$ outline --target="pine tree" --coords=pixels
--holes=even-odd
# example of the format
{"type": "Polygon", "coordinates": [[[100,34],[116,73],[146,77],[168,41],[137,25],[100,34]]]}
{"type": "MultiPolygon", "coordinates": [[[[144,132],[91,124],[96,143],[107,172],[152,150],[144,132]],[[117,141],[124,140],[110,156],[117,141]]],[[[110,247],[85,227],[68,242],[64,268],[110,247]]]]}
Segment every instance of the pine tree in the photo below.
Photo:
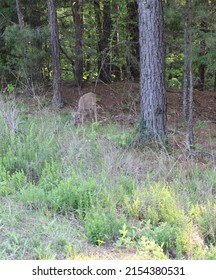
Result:
{"type": "Polygon", "coordinates": [[[138,0],[139,10],[139,23],[140,45],[140,69],[141,73],[140,82],[141,104],[141,140],[143,141],[146,137],[160,142],[165,140],[166,136],[166,106],[165,83],[165,60],[164,37],[164,30],[163,7],[162,0],[138,0]]]}

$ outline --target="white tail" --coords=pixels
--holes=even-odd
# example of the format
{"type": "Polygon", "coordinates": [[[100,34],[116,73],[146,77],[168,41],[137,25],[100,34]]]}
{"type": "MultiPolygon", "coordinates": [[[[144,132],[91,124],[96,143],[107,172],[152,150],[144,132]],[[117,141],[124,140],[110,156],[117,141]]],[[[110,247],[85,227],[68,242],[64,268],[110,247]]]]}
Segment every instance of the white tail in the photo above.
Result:
{"type": "Polygon", "coordinates": [[[95,94],[91,92],[84,94],[79,100],[78,105],[78,109],[77,114],[81,114],[82,118],[82,123],[83,125],[84,118],[84,114],[86,111],[90,113],[91,119],[92,117],[92,111],[94,112],[94,116],[96,123],[97,121],[97,117],[96,100],[96,94],[95,94]]]}

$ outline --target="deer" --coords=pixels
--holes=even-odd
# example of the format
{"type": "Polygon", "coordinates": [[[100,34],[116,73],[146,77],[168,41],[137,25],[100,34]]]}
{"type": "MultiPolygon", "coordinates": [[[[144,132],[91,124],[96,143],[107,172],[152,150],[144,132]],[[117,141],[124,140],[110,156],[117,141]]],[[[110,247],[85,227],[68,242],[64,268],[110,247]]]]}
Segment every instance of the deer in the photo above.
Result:
{"type": "Polygon", "coordinates": [[[78,104],[78,109],[76,113],[76,115],[80,115],[81,113],[81,121],[83,126],[84,120],[84,116],[85,112],[89,112],[92,119],[92,111],[94,112],[94,116],[96,123],[97,121],[97,116],[96,99],[96,94],[92,93],[93,92],[89,92],[80,97],[78,104]]]}

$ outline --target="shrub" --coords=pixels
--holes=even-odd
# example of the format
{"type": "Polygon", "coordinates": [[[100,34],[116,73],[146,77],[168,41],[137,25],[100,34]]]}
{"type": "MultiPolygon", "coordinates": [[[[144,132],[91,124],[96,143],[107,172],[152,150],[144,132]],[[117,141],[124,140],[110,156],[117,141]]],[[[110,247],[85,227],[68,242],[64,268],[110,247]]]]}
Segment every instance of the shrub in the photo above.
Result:
{"type": "Polygon", "coordinates": [[[74,211],[78,212],[82,217],[86,210],[90,208],[93,205],[97,204],[97,187],[96,182],[93,178],[83,179],[73,172],[69,177],[67,177],[59,183],[57,187],[48,192],[48,196],[49,206],[56,211],[61,212],[74,211]]]}
{"type": "Polygon", "coordinates": [[[151,237],[146,236],[146,229],[142,227],[142,224],[136,227],[134,226],[130,227],[125,224],[124,224],[121,230],[119,231],[121,235],[115,244],[119,247],[125,247],[128,249],[132,249],[130,248],[136,249],[136,250],[139,254],[140,255],[146,259],[158,259],[162,260],[167,259],[167,257],[164,253],[162,247],[155,242],[151,237]]]}
{"type": "Polygon", "coordinates": [[[15,192],[15,191],[19,191],[23,188],[27,186],[27,178],[23,171],[21,170],[16,172],[11,175],[8,174],[4,168],[5,167],[1,167],[0,172],[0,194],[11,194],[15,192]]]}
{"type": "Polygon", "coordinates": [[[107,241],[112,241],[116,240],[119,235],[119,231],[122,226],[124,223],[124,219],[123,217],[119,218],[114,211],[107,210],[102,208],[93,208],[87,213],[86,213],[84,229],[85,227],[85,233],[90,242],[94,244],[99,245],[107,241]]]}
{"type": "MultiPolygon", "coordinates": [[[[17,171],[23,170],[26,175],[30,181],[37,181],[39,178],[44,167],[45,163],[51,161],[54,157],[57,158],[58,156],[58,147],[56,141],[54,141],[55,129],[58,128],[48,122],[50,121],[43,122],[38,118],[33,117],[26,122],[22,122],[22,129],[17,129],[9,128],[8,129],[9,125],[5,123],[8,118],[2,119],[0,114],[0,126],[2,122],[3,129],[0,133],[0,151],[1,163],[10,174],[12,174],[17,171]]],[[[18,124],[11,124],[12,128],[14,126],[18,127],[18,124]]]]}
{"type": "Polygon", "coordinates": [[[208,200],[207,206],[205,206],[197,204],[191,208],[189,215],[190,213],[190,215],[198,225],[200,232],[204,237],[206,242],[210,245],[211,244],[216,245],[216,206],[215,202],[209,201],[208,200]]]}
{"type": "Polygon", "coordinates": [[[125,211],[134,218],[141,220],[150,221],[152,225],[158,225],[159,223],[166,222],[172,224],[181,223],[183,219],[184,215],[184,211],[177,205],[174,194],[174,191],[167,187],[162,186],[158,184],[159,185],[154,185],[149,188],[147,188],[141,192],[141,189],[137,190],[137,192],[132,198],[128,196],[125,197],[125,201],[124,206],[125,211]]]}
{"type": "Polygon", "coordinates": [[[46,191],[50,191],[57,187],[63,179],[62,177],[63,175],[63,168],[57,159],[56,161],[53,160],[49,161],[51,162],[45,162],[44,167],[44,168],[42,171],[40,178],[38,182],[38,187],[39,187],[46,191]]]}
{"type": "Polygon", "coordinates": [[[139,254],[144,255],[146,259],[157,260],[166,260],[168,259],[166,255],[163,253],[163,249],[157,244],[156,244],[154,240],[149,240],[143,236],[141,239],[141,241],[139,243],[139,254]]]}
{"type": "Polygon", "coordinates": [[[25,204],[34,208],[39,208],[43,206],[43,207],[47,205],[47,198],[46,194],[43,189],[37,188],[36,186],[32,185],[31,184],[28,188],[24,189],[21,190],[20,197],[21,201],[25,204]]]}

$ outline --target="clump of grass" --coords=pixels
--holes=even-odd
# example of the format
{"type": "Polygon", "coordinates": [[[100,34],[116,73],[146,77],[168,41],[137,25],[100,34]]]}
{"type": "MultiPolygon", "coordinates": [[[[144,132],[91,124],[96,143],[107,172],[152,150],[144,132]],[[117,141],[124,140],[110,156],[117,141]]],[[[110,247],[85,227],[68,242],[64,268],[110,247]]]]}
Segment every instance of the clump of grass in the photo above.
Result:
{"type": "Polygon", "coordinates": [[[85,232],[87,237],[93,244],[100,245],[108,241],[111,242],[115,241],[119,235],[119,231],[122,226],[125,222],[124,217],[118,217],[116,213],[114,211],[106,209],[100,208],[93,208],[86,214],[85,221],[85,226],[84,224],[85,232]]]}
{"type": "Polygon", "coordinates": [[[133,196],[125,196],[124,203],[125,201],[125,210],[128,214],[134,218],[140,220],[138,219],[150,220],[153,225],[157,225],[162,222],[175,223],[178,221],[181,221],[184,214],[182,209],[179,208],[177,204],[175,199],[174,192],[172,189],[159,184],[155,184],[149,187],[141,189],[139,188],[133,196]]]}
{"type": "Polygon", "coordinates": [[[216,243],[216,205],[215,201],[208,201],[206,205],[197,204],[191,207],[190,213],[189,213],[192,218],[197,225],[199,229],[200,234],[202,235],[209,246],[214,245],[215,247],[216,243]]]}

